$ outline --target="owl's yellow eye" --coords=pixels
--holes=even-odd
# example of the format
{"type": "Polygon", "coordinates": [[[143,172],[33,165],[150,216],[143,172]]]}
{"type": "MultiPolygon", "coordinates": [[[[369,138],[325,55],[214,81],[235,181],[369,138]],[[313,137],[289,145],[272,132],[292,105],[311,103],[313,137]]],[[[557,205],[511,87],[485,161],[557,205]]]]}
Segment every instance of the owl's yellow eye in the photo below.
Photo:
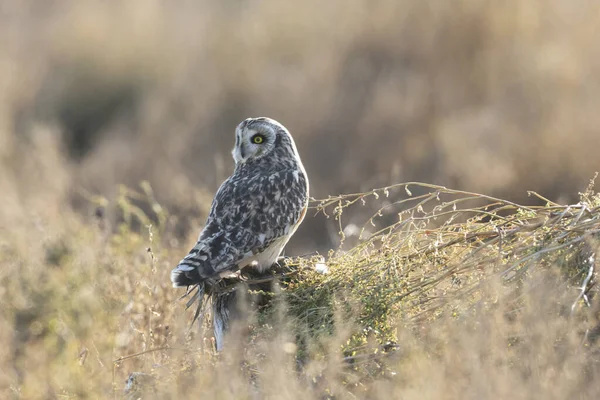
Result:
{"type": "Polygon", "coordinates": [[[252,137],[252,142],[256,144],[260,144],[264,142],[264,137],[261,135],[259,134],[257,134],[252,137]]]}

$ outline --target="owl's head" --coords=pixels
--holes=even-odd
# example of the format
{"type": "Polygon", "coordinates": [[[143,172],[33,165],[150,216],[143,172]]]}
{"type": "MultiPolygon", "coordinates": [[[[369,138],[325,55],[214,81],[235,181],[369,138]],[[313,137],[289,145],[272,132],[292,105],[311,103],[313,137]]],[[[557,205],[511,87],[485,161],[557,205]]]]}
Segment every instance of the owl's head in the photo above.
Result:
{"type": "Polygon", "coordinates": [[[277,149],[290,152],[292,157],[297,156],[297,151],[291,136],[285,127],[278,122],[269,118],[261,117],[259,118],[249,118],[240,123],[236,129],[236,139],[232,154],[236,164],[245,163],[250,160],[254,160],[259,159],[273,152],[277,149]]]}

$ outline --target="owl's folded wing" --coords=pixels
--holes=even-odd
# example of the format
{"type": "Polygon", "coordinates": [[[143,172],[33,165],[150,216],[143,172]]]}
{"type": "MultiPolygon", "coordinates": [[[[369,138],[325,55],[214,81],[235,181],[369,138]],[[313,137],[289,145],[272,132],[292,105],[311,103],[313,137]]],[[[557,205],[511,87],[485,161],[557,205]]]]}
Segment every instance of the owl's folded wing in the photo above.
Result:
{"type": "Polygon", "coordinates": [[[260,175],[244,180],[229,179],[222,184],[217,193],[213,202],[207,223],[195,246],[173,271],[171,276],[174,286],[186,286],[200,282],[226,271],[235,270],[241,261],[262,252],[279,239],[292,234],[306,212],[307,196],[307,185],[305,175],[299,170],[289,170],[267,175],[260,175]]]}

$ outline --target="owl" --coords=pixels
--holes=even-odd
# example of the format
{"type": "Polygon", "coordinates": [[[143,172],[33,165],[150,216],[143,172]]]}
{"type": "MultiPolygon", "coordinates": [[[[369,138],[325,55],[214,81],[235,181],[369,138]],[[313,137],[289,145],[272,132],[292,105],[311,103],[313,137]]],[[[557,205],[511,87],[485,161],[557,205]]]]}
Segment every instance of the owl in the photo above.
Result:
{"type": "Polygon", "coordinates": [[[308,206],[309,185],[306,173],[291,134],[282,124],[272,119],[262,117],[246,119],[237,126],[235,134],[235,143],[232,153],[235,164],[234,172],[219,188],[212,203],[207,221],[195,245],[171,273],[171,280],[174,287],[186,287],[197,284],[203,290],[205,283],[213,284],[219,279],[245,267],[250,267],[262,272],[272,266],[304,218],[308,206]]]}

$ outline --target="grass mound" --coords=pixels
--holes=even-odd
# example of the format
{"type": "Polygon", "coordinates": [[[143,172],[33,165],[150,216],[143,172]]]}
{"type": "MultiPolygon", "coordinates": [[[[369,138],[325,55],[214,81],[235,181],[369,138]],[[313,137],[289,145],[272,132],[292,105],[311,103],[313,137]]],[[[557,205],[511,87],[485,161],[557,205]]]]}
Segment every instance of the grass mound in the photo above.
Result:
{"type": "Polygon", "coordinates": [[[517,290],[525,277],[530,276],[536,268],[558,267],[564,275],[565,285],[582,286],[572,305],[575,310],[580,299],[586,301],[591,286],[600,225],[600,196],[588,190],[577,205],[562,206],[542,198],[547,204],[543,206],[525,206],[483,195],[416,183],[408,183],[366,193],[332,197],[317,203],[316,208],[320,213],[332,208],[334,217],[340,220],[344,209],[369,197],[392,197],[391,191],[401,189],[408,194],[407,198],[390,202],[370,217],[360,231],[361,242],[347,251],[332,252],[327,262],[329,271],[325,274],[314,273],[314,260],[298,264],[300,271],[286,287],[286,298],[292,313],[303,321],[312,335],[321,328],[330,331],[333,308],[347,309],[361,328],[360,339],[373,334],[382,342],[395,341],[394,330],[400,320],[404,323],[420,324],[449,312],[453,317],[465,312],[481,298],[480,289],[486,278],[496,277],[504,284],[517,290]],[[390,221],[389,214],[397,215],[397,222],[378,224],[376,220],[390,221]],[[410,192],[416,188],[427,189],[427,193],[415,196],[410,192]],[[342,304],[352,304],[357,307],[342,307],[342,304]],[[376,231],[365,234],[369,228],[376,231]]]}
{"type": "MultiPolygon", "coordinates": [[[[339,313],[346,326],[352,325],[350,338],[342,347],[347,357],[355,357],[362,352],[379,352],[383,349],[395,349],[398,343],[397,330],[399,325],[416,329],[440,317],[460,318],[486,299],[482,288],[491,280],[498,282],[509,291],[517,309],[524,281],[538,270],[558,269],[566,286],[574,289],[572,303],[563,305],[568,314],[573,313],[583,304],[589,305],[590,290],[595,286],[594,270],[600,220],[600,197],[590,189],[581,196],[581,202],[575,205],[561,206],[532,193],[536,197],[547,202],[545,206],[525,206],[483,195],[417,183],[407,183],[370,192],[332,197],[313,203],[317,212],[330,213],[340,224],[340,235],[344,235],[341,222],[343,210],[356,204],[363,204],[370,198],[394,198],[394,192],[403,191],[407,196],[403,199],[389,202],[375,212],[359,230],[359,243],[348,250],[331,251],[326,262],[319,256],[287,260],[286,268],[276,267],[266,275],[245,281],[251,293],[274,296],[264,292],[264,283],[271,279],[281,283],[283,290],[277,296],[282,297],[294,326],[293,330],[303,343],[336,333],[335,313],[339,313]],[[411,190],[427,191],[413,197],[411,190]],[[367,347],[370,338],[379,345],[367,347]],[[398,221],[389,223],[395,216],[398,221]]],[[[234,280],[227,285],[230,290],[238,281],[234,280]]],[[[269,308],[263,308],[261,313],[268,314],[269,308]]]]}

